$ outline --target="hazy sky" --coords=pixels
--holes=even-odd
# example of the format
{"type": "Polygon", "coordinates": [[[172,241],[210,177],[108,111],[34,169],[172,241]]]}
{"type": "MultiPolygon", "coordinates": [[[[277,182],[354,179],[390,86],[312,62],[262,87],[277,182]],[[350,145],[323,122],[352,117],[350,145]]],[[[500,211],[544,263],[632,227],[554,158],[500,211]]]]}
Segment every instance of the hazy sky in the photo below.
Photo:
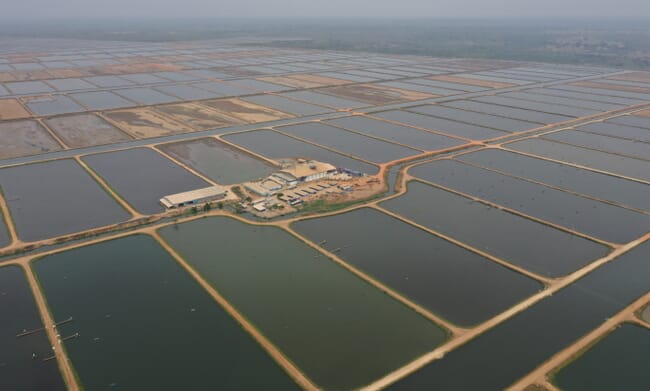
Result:
{"type": "Polygon", "coordinates": [[[100,18],[123,17],[150,17],[154,18],[183,17],[333,17],[357,17],[361,16],[372,17],[542,17],[616,17],[647,18],[650,24],[650,0],[0,0],[0,18],[38,18],[85,17],[100,18]]]}

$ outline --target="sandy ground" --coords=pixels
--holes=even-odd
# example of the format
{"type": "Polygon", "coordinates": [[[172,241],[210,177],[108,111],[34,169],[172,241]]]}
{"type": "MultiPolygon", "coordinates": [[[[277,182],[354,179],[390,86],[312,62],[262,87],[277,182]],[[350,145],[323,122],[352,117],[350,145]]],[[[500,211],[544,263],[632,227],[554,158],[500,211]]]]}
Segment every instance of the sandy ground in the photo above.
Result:
{"type": "Polygon", "coordinates": [[[52,75],[53,78],[76,78],[85,76],[86,74],[77,70],[73,69],[54,69],[52,70],[48,70],[48,73],[52,75]]]}
{"type": "Polygon", "coordinates": [[[323,76],[308,74],[294,74],[286,77],[293,79],[300,80],[312,83],[317,83],[323,86],[332,85],[332,86],[337,85],[342,85],[352,83],[350,81],[334,78],[323,76]]]}
{"type": "Polygon", "coordinates": [[[370,84],[362,84],[364,85],[345,86],[341,86],[325,88],[319,91],[342,97],[364,102],[374,105],[384,105],[414,100],[421,100],[436,97],[436,96],[413,91],[408,91],[391,87],[377,86],[370,84]]]}
{"type": "Polygon", "coordinates": [[[508,83],[484,80],[463,77],[461,76],[453,76],[442,75],[436,76],[429,77],[429,79],[447,82],[457,83],[477,86],[482,87],[493,88],[495,89],[512,87],[515,85],[508,83]]]}
{"type": "Polygon", "coordinates": [[[605,89],[621,91],[641,93],[650,94],[650,88],[640,87],[636,86],[618,85],[606,83],[602,83],[594,81],[587,81],[583,82],[570,83],[572,84],[570,85],[584,87],[605,89]]]}
{"type": "Polygon", "coordinates": [[[93,114],[79,114],[66,116],[54,117],[44,120],[47,126],[68,146],[72,148],[79,148],[97,145],[109,144],[118,142],[131,140],[132,138],[107,122],[103,119],[93,114]]]}
{"type": "Polygon", "coordinates": [[[644,110],[634,113],[634,115],[643,117],[648,118],[650,118],[650,109],[646,109],[648,110],[644,110]]]}
{"type": "Polygon", "coordinates": [[[28,118],[32,116],[21,104],[18,100],[14,99],[0,99],[0,120],[7,120],[28,118]]]}
{"type": "Polygon", "coordinates": [[[137,109],[120,110],[105,112],[102,115],[123,130],[136,138],[147,138],[173,134],[180,133],[191,132],[191,129],[172,120],[155,111],[145,108],[135,108],[137,109]]]}
{"type": "Polygon", "coordinates": [[[248,123],[256,123],[291,118],[292,116],[286,113],[282,112],[263,106],[252,103],[236,98],[229,99],[222,99],[203,101],[200,104],[224,113],[227,113],[227,115],[248,123]]]}
{"type": "Polygon", "coordinates": [[[61,146],[37,121],[31,120],[19,120],[0,123],[0,158],[8,158],[38,154],[48,152],[62,150],[61,146]]]}
{"type": "Polygon", "coordinates": [[[196,130],[205,130],[215,128],[225,127],[243,123],[241,120],[212,109],[204,105],[200,105],[195,103],[183,103],[179,104],[163,105],[153,107],[155,110],[167,115],[178,122],[196,130]]]}

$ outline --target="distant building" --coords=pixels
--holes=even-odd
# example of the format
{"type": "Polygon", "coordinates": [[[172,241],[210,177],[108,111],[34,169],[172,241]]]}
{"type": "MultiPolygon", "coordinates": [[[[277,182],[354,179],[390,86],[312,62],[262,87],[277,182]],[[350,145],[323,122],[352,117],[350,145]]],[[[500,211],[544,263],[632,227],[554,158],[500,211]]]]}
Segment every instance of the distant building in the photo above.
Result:
{"type": "Polygon", "coordinates": [[[225,198],[228,193],[228,189],[222,186],[213,186],[185,192],[166,196],[160,199],[160,203],[165,207],[169,209],[218,200],[225,198]]]}
{"type": "Polygon", "coordinates": [[[282,185],[276,181],[271,179],[266,179],[260,182],[252,182],[244,184],[245,188],[255,194],[265,197],[270,196],[276,193],[282,189],[282,185]]]}
{"type": "MultiPolygon", "coordinates": [[[[296,182],[308,182],[327,178],[338,172],[337,168],[331,164],[314,161],[310,161],[298,160],[296,164],[290,167],[284,169],[273,175],[280,175],[296,182]]],[[[288,184],[288,179],[284,181],[288,184]]]]}

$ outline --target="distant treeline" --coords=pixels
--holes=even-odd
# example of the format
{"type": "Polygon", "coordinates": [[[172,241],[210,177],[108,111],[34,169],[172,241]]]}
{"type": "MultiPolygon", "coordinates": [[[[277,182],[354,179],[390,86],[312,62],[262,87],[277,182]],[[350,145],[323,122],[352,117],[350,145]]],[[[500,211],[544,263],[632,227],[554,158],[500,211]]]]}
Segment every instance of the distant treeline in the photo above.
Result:
{"type": "Polygon", "coordinates": [[[0,37],[49,37],[158,42],[196,40],[253,36],[266,38],[285,37],[265,44],[271,46],[423,55],[427,56],[485,58],[564,63],[643,69],[650,69],[650,24],[642,21],[614,21],[562,20],[558,21],[528,20],[448,20],[400,19],[396,20],[376,19],[240,19],[206,20],[133,20],[30,22],[9,21],[0,23],[0,37]]]}

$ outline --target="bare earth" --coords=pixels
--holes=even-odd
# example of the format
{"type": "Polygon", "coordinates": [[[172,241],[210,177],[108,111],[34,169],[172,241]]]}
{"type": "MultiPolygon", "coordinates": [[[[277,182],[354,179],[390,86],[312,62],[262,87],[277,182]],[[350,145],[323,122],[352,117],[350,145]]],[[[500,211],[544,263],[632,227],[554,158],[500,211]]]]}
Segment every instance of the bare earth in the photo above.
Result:
{"type": "Polygon", "coordinates": [[[325,92],[334,95],[355,100],[364,102],[375,105],[385,105],[407,101],[429,99],[437,96],[413,91],[408,91],[396,88],[363,84],[365,85],[344,86],[330,87],[319,90],[319,92],[325,92]]]}
{"type": "Polygon", "coordinates": [[[62,148],[56,141],[37,121],[31,120],[20,120],[0,123],[0,159],[31,155],[61,150],[62,148]]]}
{"type": "Polygon", "coordinates": [[[350,81],[334,78],[323,76],[308,74],[294,74],[287,77],[293,79],[307,81],[305,82],[317,83],[323,86],[332,85],[339,85],[350,84],[350,81]]]}
{"type": "Polygon", "coordinates": [[[229,99],[220,99],[200,102],[201,104],[217,110],[230,116],[237,118],[242,121],[249,123],[253,123],[271,121],[282,119],[291,118],[291,115],[263,106],[252,103],[235,98],[229,99]]]}
{"type": "Polygon", "coordinates": [[[634,113],[635,116],[639,116],[647,118],[650,118],[650,109],[646,109],[648,110],[644,110],[634,113]]]}
{"type": "Polygon", "coordinates": [[[31,117],[31,114],[22,106],[18,100],[14,99],[2,99],[0,102],[0,120],[7,120],[27,118],[31,117]]]}
{"type": "Polygon", "coordinates": [[[203,130],[229,126],[242,123],[240,119],[230,116],[218,111],[213,110],[205,106],[193,103],[184,103],[182,104],[162,105],[154,107],[155,109],[169,116],[175,120],[183,124],[196,130],[203,130]]]}
{"type": "Polygon", "coordinates": [[[72,148],[80,148],[90,146],[101,145],[130,140],[129,136],[110,124],[102,118],[92,114],[80,114],[76,115],[63,116],[46,119],[45,122],[50,129],[67,145],[72,148]]]}
{"type": "Polygon", "coordinates": [[[141,108],[136,109],[112,111],[103,113],[104,116],[114,122],[117,126],[136,138],[147,138],[173,134],[189,132],[192,130],[150,109],[141,108]]]}

